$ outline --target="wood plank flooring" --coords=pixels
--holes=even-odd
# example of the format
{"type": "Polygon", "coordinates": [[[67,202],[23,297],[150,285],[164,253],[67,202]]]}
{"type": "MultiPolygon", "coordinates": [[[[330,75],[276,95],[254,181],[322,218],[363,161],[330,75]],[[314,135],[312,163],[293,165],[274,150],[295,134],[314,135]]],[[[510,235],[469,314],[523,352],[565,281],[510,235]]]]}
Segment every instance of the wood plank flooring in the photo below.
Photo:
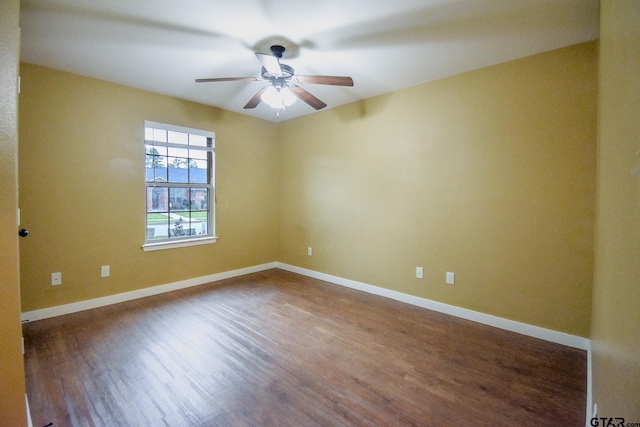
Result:
{"type": "Polygon", "coordinates": [[[474,323],[280,270],[271,270],[157,296],[25,324],[27,388],[34,426],[165,426],[531,426],[535,425],[584,426],[586,398],[586,352],[474,323]]]}

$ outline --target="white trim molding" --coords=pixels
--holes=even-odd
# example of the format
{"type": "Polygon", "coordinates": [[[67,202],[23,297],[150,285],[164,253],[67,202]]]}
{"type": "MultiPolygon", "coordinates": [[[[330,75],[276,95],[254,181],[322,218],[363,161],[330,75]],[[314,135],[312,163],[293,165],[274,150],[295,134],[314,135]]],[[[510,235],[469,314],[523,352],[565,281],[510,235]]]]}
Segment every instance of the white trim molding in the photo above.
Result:
{"type": "Polygon", "coordinates": [[[28,398],[27,394],[25,392],[25,401],[26,415],[27,427],[33,427],[32,418],[31,419],[30,409],[29,405],[28,398]]]}
{"type": "Polygon", "coordinates": [[[594,410],[593,387],[593,371],[592,348],[592,343],[590,339],[587,351],[587,376],[586,380],[587,384],[586,407],[586,426],[589,427],[591,418],[597,416],[594,410]]]}
{"type": "Polygon", "coordinates": [[[88,300],[57,306],[21,313],[21,322],[30,322],[91,309],[146,297],[204,284],[248,274],[276,268],[276,262],[243,268],[185,280],[167,284],[150,287],[88,300]]]}
{"type": "Polygon", "coordinates": [[[28,322],[72,313],[146,297],[172,291],[275,268],[281,269],[338,285],[385,297],[413,305],[494,327],[560,344],[590,352],[591,341],[586,338],[531,325],[459,307],[427,299],[324,273],[279,262],[274,262],[248,267],[151,287],[63,305],[21,313],[21,322],[28,322]]]}
{"type": "Polygon", "coordinates": [[[211,237],[199,238],[187,239],[175,241],[165,241],[154,243],[146,243],[141,246],[145,252],[177,248],[216,243],[218,238],[219,237],[213,236],[209,236],[211,237]]]}
{"type": "Polygon", "coordinates": [[[365,292],[389,298],[406,303],[490,326],[544,340],[587,351],[590,347],[590,339],[519,322],[479,312],[403,293],[352,280],[331,275],[279,262],[275,265],[281,269],[365,292]]]}

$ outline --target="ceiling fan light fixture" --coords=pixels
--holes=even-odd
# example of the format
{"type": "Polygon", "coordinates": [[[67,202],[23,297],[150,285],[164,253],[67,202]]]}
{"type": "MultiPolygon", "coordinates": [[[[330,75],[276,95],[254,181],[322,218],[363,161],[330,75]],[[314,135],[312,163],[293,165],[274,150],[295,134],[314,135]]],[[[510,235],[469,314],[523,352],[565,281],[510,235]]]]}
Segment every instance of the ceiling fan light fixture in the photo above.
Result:
{"type": "Polygon", "coordinates": [[[295,75],[295,71],[291,66],[279,63],[287,48],[281,44],[273,44],[271,48],[272,55],[256,52],[255,54],[262,64],[260,77],[229,77],[196,79],[196,82],[220,82],[243,81],[269,81],[271,85],[264,86],[245,104],[244,109],[254,109],[262,102],[277,110],[276,118],[280,116],[278,112],[295,103],[298,98],[316,110],[324,109],[328,105],[298,85],[299,84],[316,84],[338,86],[353,86],[353,78],[344,76],[310,75],[295,75]]]}
{"type": "Polygon", "coordinates": [[[296,101],[297,97],[293,93],[290,88],[286,87],[278,88],[271,85],[261,96],[261,100],[273,108],[279,109],[283,109],[291,105],[296,101]]]}

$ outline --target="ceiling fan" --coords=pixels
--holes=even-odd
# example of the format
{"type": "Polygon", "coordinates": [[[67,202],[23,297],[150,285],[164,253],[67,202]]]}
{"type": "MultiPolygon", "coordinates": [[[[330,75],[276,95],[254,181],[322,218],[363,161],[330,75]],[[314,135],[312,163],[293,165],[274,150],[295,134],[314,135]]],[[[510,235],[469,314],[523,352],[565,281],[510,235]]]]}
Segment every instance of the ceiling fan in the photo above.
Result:
{"type": "Polygon", "coordinates": [[[272,54],[254,53],[262,64],[261,77],[238,77],[206,78],[196,79],[196,82],[260,81],[267,81],[271,84],[262,88],[249,100],[243,109],[253,109],[262,101],[279,110],[291,105],[297,97],[318,111],[328,105],[298,85],[299,84],[317,84],[343,86],[354,86],[352,77],[313,75],[296,75],[294,70],[291,66],[279,63],[286,48],[280,45],[274,45],[270,47],[272,54]]]}

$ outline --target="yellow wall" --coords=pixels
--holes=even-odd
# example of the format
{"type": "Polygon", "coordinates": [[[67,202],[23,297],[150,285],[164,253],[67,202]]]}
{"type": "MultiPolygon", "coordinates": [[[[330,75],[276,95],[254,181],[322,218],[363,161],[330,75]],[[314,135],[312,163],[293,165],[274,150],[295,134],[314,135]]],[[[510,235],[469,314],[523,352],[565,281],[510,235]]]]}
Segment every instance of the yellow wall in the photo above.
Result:
{"type": "Polygon", "coordinates": [[[640,167],[640,1],[622,0],[601,1],[601,26],[599,92],[598,191],[592,334],[593,366],[593,401],[597,403],[600,417],[624,417],[627,422],[640,422],[640,174],[632,174],[632,170],[640,167]]]}
{"type": "MultiPolygon", "coordinates": [[[[637,92],[614,84],[626,55],[607,45],[601,82],[608,91],[601,104],[600,204],[594,318],[591,324],[596,176],[597,44],[586,43],[482,69],[311,115],[276,124],[177,99],[23,63],[20,102],[20,202],[23,224],[32,234],[20,242],[23,312],[260,264],[275,260],[478,311],[588,338],[593,324],[596,399],[606,410],[629,413],[638,390],[638,341],[630,325],[637,325],[637,270],[616,267],[638,263],[637,221],[640,193],[637,177],[627,173],[636,163],[637,122],[620,113],[638,111],[637,92]],[[217,183],[217,244],[153,252],[142,251],[144,205],[142,128],[144,119],[216,131],[217,183]],[[50,286],[50,272],[62,271],[62,286],[50,286]],[[445,271],[456,272],[455,286],[444,284],[445,271]],[[629,92],[636,95],[636,103],[615,103],[629,92]],[[100,265],[111,265],[111,278],[100,278],[100,265]],[[415,279],[415,266],[424,266],[425,279],[415,279]],[[613,392],[621,382],[627,386],[618,393],[613,392]]],[[[611,27],[621,19],[611,12],[611,27]]],[[[634,63],[625,66],[637,69],[637,49],[634,63]]]]}
{"type": "Polygon", "coordinates": [[[22,64],[20,106],[20,201],[23,225],[31,231],[29,237],[21,241],[22,311],[29,311],[275,261],[277,252],[276,213],[277,146],[275,124],[222,110],[169,97],[28,64],[22,64]],[[214,244],[144,253],[141,247],[145,234],[144,165],[143,132],[144,119],[213,131],[216,135],[216,230],[219,240],[214,244]],[[62,272],[62,286],[50,286],[51,272],[62,272]],[[111,265],[111,277],[100,278],[100,265],[111,265]]]}
{"type": "Polygon", "coordinates": [[[584,337],[589,337],[592,285],[596,155],[597,47],[594,41],[471,72],[282,123],[279,128],[279,261],[486,313],[584,337]],[[455,286],[445,285],[445,271],[455,272],[455,286]],[[425,279],[415,279],[415,266],[424,266],[425,279]],[[313,256],[307,256],[307,246],[313,247],[313,256]]]}
{"type": "Polygon", "coordinates": [[[595,201],[596,77],[596,43],[587,43],[479,70],[293,120],[275,124],[164,96],[27,64],[22,69],[20,177],[23,222],[32,233],[22,244],[23,312],[277,260],[478,311],[585,337],[589,336],[593,263],[593,232],[595,201]],[[220,240],[214,245],[146,253],[140,249],[144,232],[142,124],[145,119],[216,131],[217,146],[217,229],[220,240]],[[52,288],[49,273],[61,270],[64,285],[52,288]],[[444,285],[445,271],[456,272],[456,285],[444,285]],[[100,265],[111,265],[112,277],[100,279],[100,265]],[[425,280],[414,279],[416,265],[425,267],[425,280]],[[313,257],[306,256],[307,246],[313,247],[313,257]]]}
{"type": "Polygon", "coordinates": [[[17,210],[18,114],[17,80],[19,51],[19,0],[4,1],[0,2],[0,81],[0,216],[3,224],[0,236],[0,416],[1,424],[7,426],[22,426],[26,425],[24,367],[21,349],[21,335],[20,314],[17,210]]]}

